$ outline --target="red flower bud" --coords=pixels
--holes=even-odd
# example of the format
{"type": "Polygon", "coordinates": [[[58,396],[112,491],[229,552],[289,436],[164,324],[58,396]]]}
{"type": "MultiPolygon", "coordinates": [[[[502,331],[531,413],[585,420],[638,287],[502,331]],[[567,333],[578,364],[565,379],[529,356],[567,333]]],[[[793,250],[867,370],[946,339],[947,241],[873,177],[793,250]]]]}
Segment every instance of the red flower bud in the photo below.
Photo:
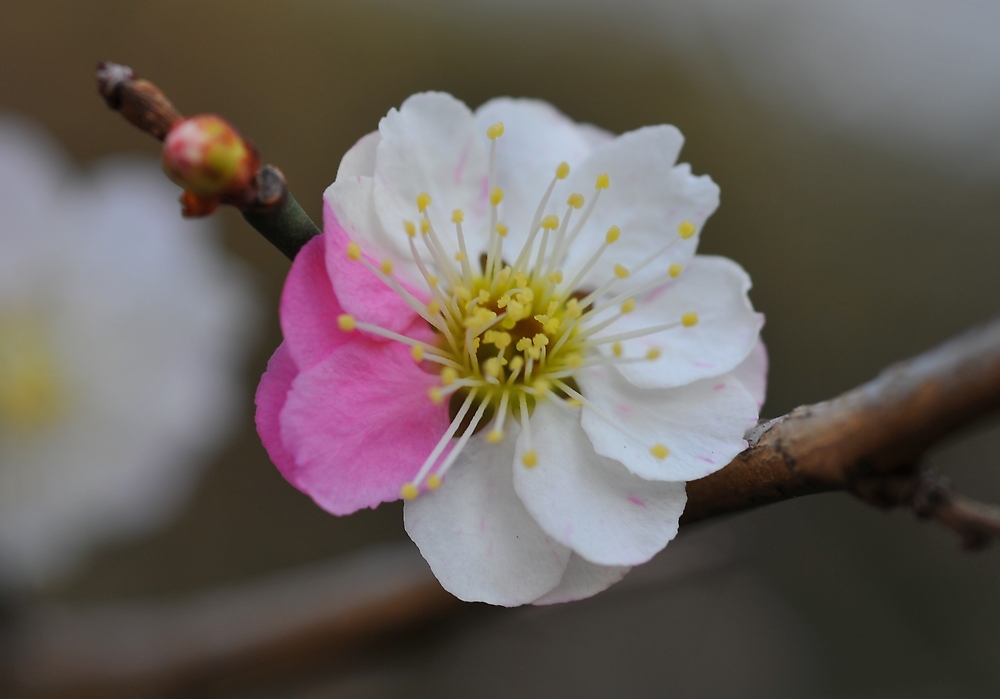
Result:
{"type": "Polygon", "coordinates": [[[201,115],[182,120],[173,127],[165,138],[162,152],[163,168],[168,177],[200,201],[205,203],[238,199],[247,194],[259,167],[259,159],[255,149],[243,139],[235,128],[225,120],[215,115],[201,115]]]}

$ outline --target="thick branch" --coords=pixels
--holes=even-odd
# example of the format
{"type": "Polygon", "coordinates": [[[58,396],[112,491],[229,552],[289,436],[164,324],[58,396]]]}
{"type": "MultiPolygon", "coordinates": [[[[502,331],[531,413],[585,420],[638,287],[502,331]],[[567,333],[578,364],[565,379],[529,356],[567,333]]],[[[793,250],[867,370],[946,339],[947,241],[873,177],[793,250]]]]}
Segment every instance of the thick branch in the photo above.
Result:
{"type": "MultiPolygon", "coordinates": [[[[229,204],[238,208],[249,223],[288,258],[293,259],[302,246],[321,231],[300,206],[289,190],[283,173],[273,165],[262,165],[248,181],[247,186],[218,198],[217,202],[196,202],[188,192],[182,200],[185,204],[185,215],[203,215],[212,211],[217,203],[229,204]]],[[[118,64],[106,62],[99,65],[97,71],[98,90],[110,108],[120,112],[129,122],[162,142],[173,128],[184,118],[161,90],[151,82],[137,79],[131,68],[118,64]]]]}

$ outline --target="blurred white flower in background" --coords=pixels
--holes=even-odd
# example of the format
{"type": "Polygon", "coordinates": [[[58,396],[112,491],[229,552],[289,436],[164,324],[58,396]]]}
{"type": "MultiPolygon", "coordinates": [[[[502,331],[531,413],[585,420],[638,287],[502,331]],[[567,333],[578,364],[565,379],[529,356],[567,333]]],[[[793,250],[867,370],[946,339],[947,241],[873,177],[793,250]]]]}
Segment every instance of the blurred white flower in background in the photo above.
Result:
{"type": "Polygon", "coordinates": [[[24,122],[0,115],[0,587],[38,585],[65,571],[97,543],[133,536],[163,522],[184,501],[210,452],[225,438],[244,397],[238,383],[242,353],[255,316],[254,296],[245,273],[223,255],[212,224],[181,219],[177,193],[153,161],[109,160],[81,175],[47,137],[24,122]]]}

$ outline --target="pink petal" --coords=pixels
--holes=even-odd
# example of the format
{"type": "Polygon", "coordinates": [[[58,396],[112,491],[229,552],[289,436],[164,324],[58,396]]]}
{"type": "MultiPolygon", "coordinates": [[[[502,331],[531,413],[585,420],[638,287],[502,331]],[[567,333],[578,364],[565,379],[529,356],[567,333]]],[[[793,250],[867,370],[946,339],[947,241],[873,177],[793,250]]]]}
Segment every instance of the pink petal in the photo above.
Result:
{"type": "Polygon", "coordinates": [[[299,372],[288,350],[287,343],[283,343],[277,349],[269,361],[267,368],[261,379],[255,398],[257,409],[255,418],[257,429],[263,444],[272,461],[286,478],[291,480],[295,469],[295,462],[293,457],[281,441],[279,415],[284,406],[293,381],[299,372]]]}
{"type": "Polygon", "coordinates": [[[296,468],[292,482],[330,513],[341,515],[398,499],[401,486],[415,476],[424,460],[447,429],[449,423],[447,405],[433,405],[426,394],[438,378],[421,370],[403,344],[372,339],[354,332],[351,341],[334,349],[321,363],[297,375],[280,416],[282,441],[295,456],[296,468]]]}
{"type": "MultiPolygon", "coordinates": [[[[338,220],[328,202],[324,204],[324,226],[326,242],[326,263],[329,276],[333,283],[334,292],[344,312],[354,315],[357,319],[397,332],[404,332],[417,315],[405,301],[359,261],[350,260],[345,252],[351,239],[338,220]]],[[[414,289],[404,282],[403,287],[424,304],[431,299],[427,291],[414,289]]],[[[381,261],[370,258],[362,247],[364,257],[377,266],[381,261]]]]}
{"type": "Polygon", "coordinates": [[[347,341],[348,336],[339,330],[336,318],[344,312],[335,296],[325,263],[325,236],[317,236],[304,246],[294,260],[283,290],[280,311],[281,324],[287,350],[298,367],[308,369],[323,359],[336,347],[347,341]]]}

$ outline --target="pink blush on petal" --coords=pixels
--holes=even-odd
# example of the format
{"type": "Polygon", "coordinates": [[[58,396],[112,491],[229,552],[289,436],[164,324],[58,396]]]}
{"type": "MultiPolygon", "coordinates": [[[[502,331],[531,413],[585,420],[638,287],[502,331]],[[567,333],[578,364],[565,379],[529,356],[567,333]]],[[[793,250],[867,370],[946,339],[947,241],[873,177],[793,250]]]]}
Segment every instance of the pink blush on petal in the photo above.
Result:
{"type": "Polygon", "coordinates": [[[257,408],[255,418],[256,426],[262,442],[272,461],[286,479],[291,480],[295,469],[295,461],[293,456],[285,447],[281,439],[279,416],[285,405],[290,388],[299,371],[288,350],[285,343],[279,346],[270,360],[256,392],[255,401],[257,408]]]}

